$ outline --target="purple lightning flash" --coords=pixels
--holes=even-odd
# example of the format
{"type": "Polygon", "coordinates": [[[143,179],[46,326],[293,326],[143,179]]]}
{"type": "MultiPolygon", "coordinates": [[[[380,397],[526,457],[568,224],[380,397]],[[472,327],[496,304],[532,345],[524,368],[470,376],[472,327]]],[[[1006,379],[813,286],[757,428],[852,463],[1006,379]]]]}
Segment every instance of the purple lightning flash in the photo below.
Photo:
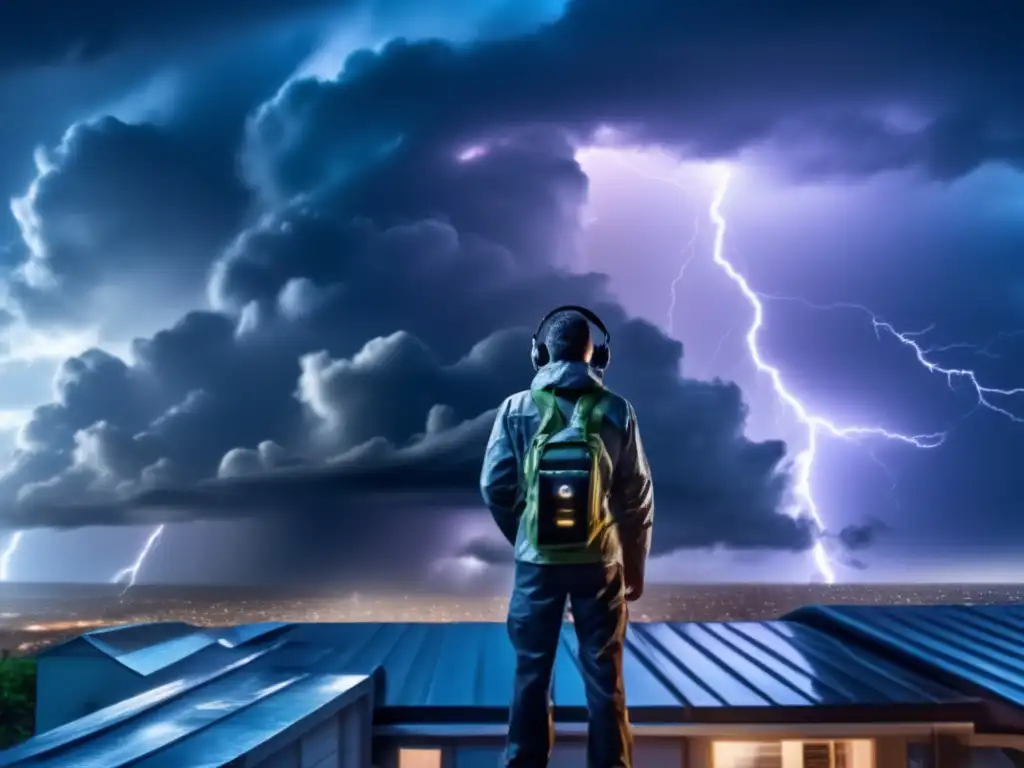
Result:
{"type": "MultiPolygon", "coordinates": [[[[746,335],[748,353],[757,370],[768,377],[778,400],[788,406],[807,431],[808,441],[807,448],[797,456],[794,462],[794,492],[798,507],[792,511],[810,516],[822,534],[825,530],[813,492],[811,478],[819,439],[823,434],[850,441],[859,441],[871,438],[902,442],[915,448],[928,449],[938,447],[945,440],[945,433],[906,435],[875,426],[842,426],[809,411],[806,405],[786,387],[780,370],[766,361],[760,351],[759,338],[764,322],[764,309],[761,296],[751,288],[745,277],[725,256],[724,246],[727,224],[722,209],[732,173],[728,171],[721,178],[709,209],[709,216],[715,227],[713,260],[738,288],[751,307],[753,318],[746,335]]],[[[834,583],[835,574],[823,543],[820,538],[813,547],[814,562],[826,583],[834,583]]],[[[668,176],[652,174],[624,160],[621,155],[616,159],[640,175],[672,185],[684,193],[688,191],[678,173],[668,176]]],[[[677,299],[677,288],[692,257],[692,251],[681,264],[677,275],[670,285],[669,328],[671,332],[677,299]]],[[[684,251],[692,247],[692,241],[684,251]]]]}
{"type": "Polygon", "coordinates": [[[934,324],[917,331],[901,331],[862,304],[846,302],[819,304],[798,297],[778,296],[761,294],[762,298],[766,299],[796,302],[815,310],[852,310],[865,314],[871,323],[877,338],[881,339],[883,333],[890,336],[902,345],[910,349],[919,365],[930,373],[941,375],[951,389],[956,381],[966,382],[974,392],[976,406],[1003,416],[1017,423],[1024,423],[1023,417],[994,402],[991,398],[1009,398],[1024,396],[1024,386],[1006,389],[992,387],[981,383],[976,372],[970,369],[945,367],[934,360],[933,354],[958,349],[966,349],[986,357],[999,357],[992,352],[992,347],[999,341],[1024,335],[1024,331],[1003,331],[985,345],[958,343],[923,346],[919,340],[934,329],[934,324]]]}
{"type": "MultiPolygon", "coordinates": [[[[810,412],[802,401],[787,389],[779,369],[764,360],[758,344],[760,331],[764,323],[764,310],[761,298],[750,286],[746,279],[724,255],[724,242],[727,226],[721,210],[731,177],[731,172],[726,172],[719,184],[709,210],[710,217],[715,226],[713,259],[739,289],[751,307],[754,316],[746,335],[747,346],[751,359],[759,372],[768,376],[777,397],[787,405],[807,430],[808,446],[796,458],[794,464],[795,495],[801,502],[802,510],[812,518],[821,532],[825,529],[813,492],[811,478],[820,435],[825,434],[847,440],[859,440],[867,438],[881,438],[905,443],[917,448],[935,448],[945,440],[945,433],[909,436],[872,426],[842,426],[810,412]]],[[[827,583],[834,583],[835,575],[826,550],[820,539],[814,545],[813,556],[820,573],[827,583]]]]}

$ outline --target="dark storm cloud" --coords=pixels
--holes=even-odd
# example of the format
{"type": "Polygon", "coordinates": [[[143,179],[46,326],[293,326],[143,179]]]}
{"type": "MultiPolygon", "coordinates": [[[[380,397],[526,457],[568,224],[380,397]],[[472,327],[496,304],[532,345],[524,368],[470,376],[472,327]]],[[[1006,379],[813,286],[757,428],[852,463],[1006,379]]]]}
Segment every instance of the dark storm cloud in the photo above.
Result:
{"type": "Polygon", "coordinates": [[[62,4],[58,13],[50,6],[25,0],[13,0],[0,5],[0,70],[74,62],[88,63],[126,47],[200,38],[211,33],[292,17],[305,11],[357,5],[328,0],[220,0],[213,2],[198,0],[152,0],[142,3],[125,0],[91,0],[87,2],[62,4]]]}
{"type": "Polygon", "coordinates": [[[848,526],[839,531],[838,538],[846,549],[853,551],[865,549],[873,545],[879,537],[889,531],[889,527],[883,521],[876,519],[870,519],[861,524],[848,526]]]}
{"type": "Polygon", "coordinates": [[[681,3],[671,0],[574,2],[560,21],[522,38],[459,47],[440,42],[393,42],[379,53],[361,52],[348,61],[344,76],[328,87],[296,82],[256,121],[254,133],[260,145],[261,179],[270,191],[295,191],[346,173],[401,142],[427,135],[467,141],[501,137],[507,127],[541,123],[561,125],[586,134],[603,125],[618,127],[632,141],[663,143],[697,157],[726,157],[755,146],[788,152],[795,167],[809,173],[865,173],[916,165],[943,179],[959,175],[990,159],[1019,163],[1024,157],[1024,114],[1017,94],[1024,85],[1024,7],[1008,0],[988,0],[980,5],[950,1],[929,3],[927,11],[915,0],[835,5],[789,0],[770,3],[681,3]],[[307,151],[314,146],[324,162],[311,167],[307,151]],[[306,117],[297,126],[283,122],[293,113],[306,117]]]}
{"type": "Polygon", "coordinates": [[[30,160],[32,144],[37,146],[34,178],[27,185],[20,180],[14,206],[26,245],[9,256],[25,263],[10,287],[11,301],[32,324],[101,321],[123,339],[125,326],[135,326],[158,305],[171,305],[159,319],[164,323],[200,298],[207,268],[236,230],[250,197],[238,177],[235,155],[248,112],[273,94],[322,41],[329,28],[308,21],[234,30],[232,35],[193,41],[184,49],[148,48],[115,56],[100,68],[65,67],[7,77],[0,86],[32,82],[36,87],[20,91],[23,114],[44,120],[49,107],[27,98],[33,90],[73,92],[76,98],[59,99],[56,106],[76,105],[77,121],[64,131],[41,130],[30,120],[32,136],[26,141],[12,124],[0,127],[0,144],[15,146],[30,160]],[[77,100],[83,81],[97,80],[105,72],[109,88],[95,88],[81,104],[77,100]],[[156,279],[161,283],[161,302],[137,300],[156,279]],[[83,118],[99,106],[112,115],[83,118]]]}
{"type": "MultiPolygon", "coordinates": [[[[219,143],[222,161],[229,164],[247,111],[273,94],[334,28],[307,17],[293,23],[264,25],[198,40],[160,36],[160,46],[146,40],[95,63],[69,62],[5,72],[0,64],[0,100],[16,118],[0,122],[0,190],[5,198],[22,194],[34,174],[33,149],[39,145],[56,146],[70,124],[109,112],[125,122],[157,121],[183,138],[206,145],[219,143]]],[[[0,24],[0,58],[23,41],[21,29],[0,24]]],[[[13,219],[0,219],[0,242],[16,234],[13,219]]],[[[61,13],[49,15],[45,30],[57,29],[67,18],[61,13]]],[[[10,11],[10,3],[0,4],[0,16],[10,11]]],[[[77,5],[69,10],[75,17],[77,5]]]]}
{"type": "MultiPolygon", "coordinates": [[[[98,485],[76,486],[75,491],[86,496],[85,502],[65,494],[64,489],[36,486],[29,493],[29,502],[9,518],[14,527],[72,528],[95,525],[131,525],[211,519],[245,518],[269,514],[285,514],[305,526],[323,516],[325,505],[341,504],[338,514],[347,517],[346,507],[384,498],[415,505],[417,515],[429,507],[446,507],[475,500],[481,440],[485,440],[493,418],[493,410],[438,433],[422,435],[410,445],[398,449],[378,439],[315,466],[307,465],[269,471],[266,465],[253,472],[228,472],[230,479],[210,479],[186,486],[155,477],[152,486],[119,498],[98,485]]],[[[88,447],[79,461],[63,478],[85,478],[84,469],[112,473],[138,457],[138,450],[120,451],[108,425],[100,424],[79,435],[80,444],[88,447]]],[[[360,525],[357,519],[344,520],[353,527],[360,525]]],[[[263,452],[279,450],[265,446],[263,452]]]]}
{"type": "Polygon", "coordinates": [[[721,544],[755,548],[807,549],[814,539],[812,525],[778,513],[788,494],[782,443],[752,443],[743,436],[746,411],[736,385],[680,379],[683,346],[644,321],[629,319],[611,300],[599,275],[571,275],[550,263],[572,230],[569,212],[583,202],[586,183],[565,142],[531,131],[526,142],[511,138],[471,163],[457,163],[430,143],[410,143],[396,150],[374,174],[395,181],[409,179],[392,212],[384,214],[384,196],[350,194],[351,187],[317,189],[258,221],[227,249],[211,275],[210,294],[225,313],[191,313],[175,327],[136,343],[131,367],[95,352],[65,365],[58,402],[37,411],[22,438],[36,453],[71,455],[71,464],[48,478],[11,475],[6,486],[24,501],[18,525],[65,526],[273,514],[292,519],[340,518],[370,497],[403,495],[416,505],[478,506],[476,488],[480,459],[495,406],[511,391],[529,383],[529,330],[548,308],[563,301],[585,302],[601,312],[615,337],[615,360],[608,383],[634,401],[658,483],[659,523],[656,551],[721,544]],[[191,489],[180,484],[219,474],[223,478],[191,489]],[[509,222],[528,222],[528,239],[509,222]]]}
{"type": "MultiPolygon", "coordinates": [[[[422,515],[422,506],[477,508],[475,483],[493,407],[529,381],[528,336],[538,318],[555,303],[578,302],[597,308],[612,330],[615,353],[608,383],[634,402],[655,475],[658,513],[655,553],[711,545],[805,551],[819,534],[809,521],[782,514],[790,493],[784,444],[747,440],[743,396],[735,384],[682,379],[683,347],[646,322],[628,318],[608,292],[604,276],[567,274],[559,265],[571,252],[587,182],[573,156],[575,140],[604,124],[614,124],[638,141],[659,141],[701,156],[719,156],[801,132],[803,150],[815,150],[825,128],[860,148],[816,171],[862,171],[917,164],[938,175],[956,174],[987,158],[1015,159],[1018,117],[1004,100],[1012,75],[991,69],[966,29],[1013,64],[1000,36],[1020,21],[1008,15],[994,32],[940,3],[933,19],[921,20],[903,3],[835,10],[792,1],[758,7],[736,17],[728,3],[698,10],[691,3],[594,1],[575,5],[563,21],[520,39],[461,46],[400,42],[352,57],[339,80],[293,82],[252,117],[242,152],[244,174],[266,208],[218,254],[206,288],[213,310],[193,313],[135,346],[131,365],[94,350],[64,364],[56,401],[37,410],[22,434],[23,448],[0,484],[4,498],[19,501],[6,520],[20,527],[60,527],[254,516],[290,521],[296,552],[326,544],[325,525],[351,533],[381,526],[368,507],[389,498],[395,552],[417,564],[438,553],[414,539],[427,524],[442,532],[456,520],[451,514],[422,515]],[[903,94],[935,120],[914,135],[883,123],[884,110],[903,94]],[[939,134],[954,128],[961,137],[955,157],[939,134]],[[883,35],[870,14],[889,14],[883,35]]],[[[89,278],[104,264],[131,270],[138,243],[179,245],[174,233],[224,232],[234,220],[217,206],[245,196],[220,173],[232,158],[189,163],[171,131],[106,121],[96,124],[138,150],[142,173],[110,163],[57,161],[26,204],[27,244],[50,257],[68,283],[89,278]],[[144,180],[157,178],[167,210],[152,202],[144,180]]],[[[876,533],[852,529],[835,535],[850,550],[868,545],[876,533]]],[[[195,266],[217,246],[215,233],[194,249],[195,266]]],[[[183,260],[155,247],[149,251],[161,269],[183,260]]]]}
{"type": "MultiPolygon", "coordinates": [[[[109,117],[72,126],[55,152],[39,152],[38,174],[25,195],[12,204],[29,255],[9,285],[10,297],[18,311],[32,324],[90,320],[97,314],[96,301],[107,297],[97,292],[118,283],[161,280],[164,292],[199,287],[211,260],[236,227],[246,203],[246,193],[236,178],[230,158],[206,153],[203,145],[154,124],[128,124],[109,117]]],[[[108,317],[118,310],[108,305],[101,308],[108,317]]]]}
{"type": "MultiPolygon", "coordinates": [[[[307,408],[315,457],[331,456],[328,467],[308,467],[261,475],[281,461],[284,451],[274,443],[244,455],[231,450],[220,464],[220,475],[245,478],[207,482],[195,489],[166,488],[132,495],[113,505],[67,506],[70,490],[78,500],[91,491],[104,501],[118,487],[136,491],[155,453],[142,460],[143,447],[158,436],[150,432],[131,438],[105,424],[75,434],[75,464],[52,481],[27,488],[25,525],[69,526],[242,516],[271,512],[292,516],[315,515],[325,504],[343,513],[373,496],[403,495],[412,504],[474,504],[481,455],[494,416],[489,407],[508,392],[508,380],[526,381],[527,331],[496,333],[455,364],[443,367],[420,341],[404,333],[373,341],[349,360],[330,360],[324,352],[303,357],[298,396],[307,408]],[[505,360],[518,362],[519,377],[509,377],[505,360]],[[481,414],[463,421],[460,413],[481,414]]],[[[805,549],[814,541],[811,525],[776,513],[786,490],[786,477],[778,471],[784,448],[779,442],[752,444],[741,436],[745,413],[736,386],[680,380],[675,373],[680,347],[671,341],[657,350],[659,332],[638,320],[617,327],[625,348],[623,365],[644,365],[640,375],[618,377],[623,393],[640,386],[651,400],[637,408],[649,425],[643,432],[658,481],[659,531],[654,552],[721,544],[747,548],[805,549]],[[668,355],[657,371],[657,352],[668,355]]],[[[180,442],[163,442],[175,458],[163,467],[166,478],[185,457],[194,461],[196,445],[182,452],[180,442]]],[[[193,425],[216,444],[225,445],[206,419],[193,425]]]]}

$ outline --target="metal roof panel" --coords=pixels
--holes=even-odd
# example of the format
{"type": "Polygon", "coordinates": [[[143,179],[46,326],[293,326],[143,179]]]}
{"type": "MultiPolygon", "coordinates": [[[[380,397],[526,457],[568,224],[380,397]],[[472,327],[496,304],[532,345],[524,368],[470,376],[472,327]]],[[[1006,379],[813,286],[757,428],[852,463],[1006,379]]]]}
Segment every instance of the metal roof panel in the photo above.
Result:
{"type": "MultiPolygon", "coordinates": [[[[629,627],[624,664],[628,694],[633,709],[689,706],[693,708],[835,706],[867,704],[934,704],[965,700],[964,696],[902,668],[864,649],[850,648],[835,638],[801,623],[773,621],[729,623],[635,623],[629,627]]],[[[395,708],[507,707],[512,688],[515,658],[504,625],[496,623],[297,625],[285,638],[334,647],[321,666],[336,672],[357,672],[379,667],[385,670],[385,692],[381,706],[395,708]]],[[[574,624],[563,626],[554,673],[554,700],[557,707],[585,708],[585,693],[576,657],[577,643],[574,624]]]]}
{"type": "MultiPolygon", "coordinates": [[[[156,686],[139,694],[34,737],[0,754],[0,767],[18,765],[30,760],[33,766],[40,765],[66,766],[72,764],[85,768],[90,763],[77,761],[78,750],[85,749],[88,755],[89,745],[110,733],[146,718],[147,714],[178,701],[191,692],[215,686],[224,679],[232,679],[232,673],[250,670],[252,664],[271,652],[274,647],[255,651],[247,656],[232,661],[226,665],[192,673],[156,686]],[[69,750],[75,750],[75,763],[67,763],[69,750]]],[[[113,764],[98,764],[106,768],[114,768],[113,764]]]]}
{"type": "MultiPolygon", "coordinates": [[[[32,739],[0,755],[0,767],[29,763],[45,766],[73,765],[112,768],[164,752],[188,760],[228,732],[237,747],[259,743],[289,718],[301,718],[326,702],[321,695],[339,680],[383,670],[383,691],[378,690],[377,703],[389,721],[441,722],[458,715],[465,722],[497,722],[505,717],[514,677],[514,655],[504,626],[496,623],[446,624],[352,624],[283,625],[272,629],[240,628],[231,642],[253,642],[250,654],[217,642],[215,629],[207,636],[214,644],[188,654],[190,633],[154,641],[156,657],[185,656],[181,663],[152,678],[153,689],[32,739]],[[259,645],[258,637],[274,639],[259,645]]],[[[902,717],[941,718],[944,711],[957,719],[981,704],[868,650],[798,621],[735,623],[632,624],[628,630],[624,665],[628,698],[635,722],[675,721],[684,716],[757,721],[812,707],[824,707],[815,717],[875,719],[882,713],[866,705],[889,705],[902,717]]],[[[585,710],[586,697],[578,665],[575,625],[562,627],[554,673],[554,701],[559,718],[579,719],[585,710]]],[[[1000,641],[984,644],[989,654],[979,663],[1016,666],[1005,652],[1007,618],[978,618],[972,628],[992,623],[1000,641]]],[[[960,638],[934,639],[936,620],[922,621],[914,641],[951,648],[965,645],[960,638]]],[[[870,624],[894,632],[905,623],[890,617],[870,624]]],[[[137,647],[121,655],[145,654],[148,649],[137,647]]]]}
{"type": "Polygon", "coordinates": [[[235,711],[216,723],[216,728],[206,727],[166,749],[149,757],[139,765],[145,768],[219,768],[265,744],[287,728],[322,710],[331,707],[338,699],[367,681],[369,677],[360,675],[310,675],[296,681],[254,701],[250,705],[235,711]]]}
{"type": "Polygon", "coordinates": [[[1024,605],[986,605],[982,606],[930,605],[925,606],[811,606],[794,611],[785,618],[844,637],[859,639],[880,652],[923,670],[932,670],[1019,706],[1024,706],[1024,633],[1024,605]]]}

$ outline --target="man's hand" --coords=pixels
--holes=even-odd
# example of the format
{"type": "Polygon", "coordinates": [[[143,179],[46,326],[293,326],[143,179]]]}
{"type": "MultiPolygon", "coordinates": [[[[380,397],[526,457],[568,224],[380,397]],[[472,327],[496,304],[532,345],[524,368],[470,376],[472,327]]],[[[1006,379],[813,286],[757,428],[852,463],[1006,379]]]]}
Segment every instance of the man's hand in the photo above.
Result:
{"type": "Polygon", "coordinates": [[[642,596],[644,589],[644,570],[634,559],[627,556],[625,557],[624,578],[626,590],[625,597],[628,602],[633,602],[637,600],[642,596]]]}

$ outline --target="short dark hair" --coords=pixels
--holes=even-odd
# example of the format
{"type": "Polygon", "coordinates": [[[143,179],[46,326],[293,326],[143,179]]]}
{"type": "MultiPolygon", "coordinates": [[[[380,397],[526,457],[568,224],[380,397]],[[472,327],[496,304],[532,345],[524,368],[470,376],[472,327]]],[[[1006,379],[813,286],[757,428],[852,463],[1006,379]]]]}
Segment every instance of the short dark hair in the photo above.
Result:
{"type": "Polygon", "coordinates": [[[589,321],[581,314],[574,310],[567,310],[556,314],[549,320],[546,330],[545,341],[551,361],[558,361],[578,362],[584,361],[591,343],[591,331],[589,321]]]}

